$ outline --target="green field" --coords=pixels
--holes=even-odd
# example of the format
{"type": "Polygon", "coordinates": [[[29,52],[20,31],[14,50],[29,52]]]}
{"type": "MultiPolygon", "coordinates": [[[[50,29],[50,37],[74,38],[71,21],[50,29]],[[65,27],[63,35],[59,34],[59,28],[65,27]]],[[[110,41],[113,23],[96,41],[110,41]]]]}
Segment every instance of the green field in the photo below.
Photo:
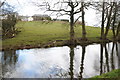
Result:
{"type": "MultiPolygon", "coordinates": [[[[14,38],[8,39],[2,41],[3,48],[8,47],[13,47],[21,45],[23,46],[26,45],[32,45],[45,44],[47,42],[55,40],[69,40],[69,23],[67,22],[52,22],[52,21],[48,23],[48,22],[37,21],[27,22],[23,22],[21,21],[16,24],[16,29],[17,27],[18,31],[22,31],[18,33],[20,34],[17,34],[14,38]]],[[[92,39],[94,40],[97,38],[95,37],[100,37],[100,28],[96,27],[94,27],[86,26],[87,35],[88,39],[92,39]]],[[[82,33],[81,29],[81,25],[76,25],[75,28],[75,36],[76,38],[81,37],[81,33],[82,33]]],[[[110,36],[108,37],[112,36],[112,32],[110,31],[108,36],[110,36]]]]}
{"type": "Polygon", "coordinates": [[[89,79],[86,80],[102,80],[100,79],[105,80],[120,80],[120,69],[117,69],[110,72],[106,73],[105,73],[99,76],[95,76],[89,79]]]}

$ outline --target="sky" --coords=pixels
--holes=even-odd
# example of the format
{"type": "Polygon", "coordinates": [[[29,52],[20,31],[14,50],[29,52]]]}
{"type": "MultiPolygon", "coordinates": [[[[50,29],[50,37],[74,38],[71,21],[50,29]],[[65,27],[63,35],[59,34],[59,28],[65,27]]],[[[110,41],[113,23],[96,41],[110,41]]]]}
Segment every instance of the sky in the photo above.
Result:
{"type": "MultiPolygon", "coordinates": [[[[51,16],[51,18],[56,18],[56,15],[53,14],[52,16],[50,13],[51,12],[44,12],[46,11],[42,9],[42,11],[40,8],[33,4],[33,2],[40,2],[41,4],[42,0],[6,0],[6,2],[15,7],[15,10],[21,15],[27,16],[31,16],[35,14],[47,14],[51,16]]],[[[96,11],[90,8],[91,9],[86,10],[85,13],[85,19],[86,25],[91,26],[100,26],[99,23],[100,23],[100,19],[96,17],[98,17],[98,14],[97,16],[96,11]]],[[[63,16],[58,17],[58,19],[69,19],[69,16],[67,15],[63,16]]],[[[57,1],[58,0],[49,0],[51,4],[51,1],[53,3],[57,1]]],[[[75,18],[79,17],[77,16],[79,15],[75,15],[75,18]]],[[[79,19],[80,21],[82,20],[80,19],[79,19]]],[[[3,1],[5,0],[0,0],[3,1]]]]}

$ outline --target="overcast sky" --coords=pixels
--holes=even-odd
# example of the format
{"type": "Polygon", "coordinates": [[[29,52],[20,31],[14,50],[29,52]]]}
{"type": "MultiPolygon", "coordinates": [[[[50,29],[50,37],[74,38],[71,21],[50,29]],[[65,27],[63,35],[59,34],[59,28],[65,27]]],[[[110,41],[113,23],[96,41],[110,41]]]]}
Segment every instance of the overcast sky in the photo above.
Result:
{"type": "MultiPolygon", "coordinates": [[[[37,6],[33,5],[33,3],[31,3],[36,1],[37,2],[42,2],[42,0],[6,0],[6,3],[7,1],[10,5],[15,6],[15,10],[21,15],[27,16],[31,16],[35,14],[48,14],[49,16],[50,12],[48,12],[44,13],[44,10],[39,9],[37,6]]],[[[96,11],[92,9],[88,9],[87,11],[86,9],[85,18],[86,25],[93,26],[97,26],[99,22],[100,19],[96,17],[99,17],[96,15],[96,11]]],[[[64,19],[69,19],[69,16],[62,16],[60,17],[57,18],[64,19]]],[[[53,2],[51,3],[58,1],[56,0],[49,0],[51,2],[53,2]]],[[[56,18],[56,15],[53,15],[50,17],[55,18],[56,18]]],[[[75,18],[79,17],[77,15],[76,14],[75,18]]],[[[5,0],[0,0],[3,1],[5,0]]],[[[100,0],[96,0],[98,1],[100,0]]]]}

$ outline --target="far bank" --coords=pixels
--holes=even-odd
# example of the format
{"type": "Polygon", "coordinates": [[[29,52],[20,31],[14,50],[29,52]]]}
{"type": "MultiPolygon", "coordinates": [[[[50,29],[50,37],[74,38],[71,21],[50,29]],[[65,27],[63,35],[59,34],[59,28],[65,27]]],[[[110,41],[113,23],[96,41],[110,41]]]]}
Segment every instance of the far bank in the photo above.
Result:
{"type": "MultiPolygon", "coordinates": [[[[2,40],[2,48],[1,50],[14,49],[18,49],[33,48],[44,47],[61,46],[66,45],[70,42],[68,41],[69,39],[69,24],[68,22],[60,21],[56,21],[52,22],[54,21],[49,22],[39,21],[32,21],[28,22],[24,21],[21,21],[16,24],[16,28],[18,29],[19,33],[12,38],[8,39],[2,40]]],[[[81,25],[77,24],[76,24],[74,28],[75,32],[76,44],[80,44],[81,45],[85,43],[85,44],[100,43],[103,41],[100,38],[101,29],[98,27],[96,27],[86,26],[87,37],[88,39],[87,41],[83,41],[80,39],[82,35],[81,32],[82,34],[82,29],[81,25]]],[[[109,42],[113,40],[112,36],[112,32],[110,29],[108,36],[107,35],[108,39],[108,40],[105,41],[108,42],[109,42]]]]}

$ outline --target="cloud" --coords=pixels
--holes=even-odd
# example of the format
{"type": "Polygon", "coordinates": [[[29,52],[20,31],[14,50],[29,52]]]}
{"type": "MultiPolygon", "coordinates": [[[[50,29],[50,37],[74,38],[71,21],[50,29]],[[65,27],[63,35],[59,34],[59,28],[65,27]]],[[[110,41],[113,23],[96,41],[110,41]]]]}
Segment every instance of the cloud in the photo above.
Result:
{"type": "MultiPolygon", "coordinates": [[[[33,4],[33,2],[42,3],[42,0],[6,0],[9,4],[15,6],[17,12],[21,15],[27,16],[25,15],[31,16],[35,14],[46,14],[50,15],[51,12],[48,12],[44,13],[45,10],[41,10],[40,8],[33,4]]],[[[95,24],[100,22],[96,20],[96,15],[95,10],[89,9],[88,9],[85,14],[85,20],[87,23],[87,25],[92,26],[97,25],[95,24]]],[[[69,19],[69,16],[62,16],[58,18],[61,19],[63,18],[64,19],[69,19]]],[[[49,1],[51,5],[57,1],[55,0],[46,0],[49,1]]],[[[56,15],[55,14],[50,17],[55,18],[56,18],[56,15]]],[[[82,14],[80,14],[76,15],[75,14],[75,18],[79,17],[77,16],[82,14]]]]}

